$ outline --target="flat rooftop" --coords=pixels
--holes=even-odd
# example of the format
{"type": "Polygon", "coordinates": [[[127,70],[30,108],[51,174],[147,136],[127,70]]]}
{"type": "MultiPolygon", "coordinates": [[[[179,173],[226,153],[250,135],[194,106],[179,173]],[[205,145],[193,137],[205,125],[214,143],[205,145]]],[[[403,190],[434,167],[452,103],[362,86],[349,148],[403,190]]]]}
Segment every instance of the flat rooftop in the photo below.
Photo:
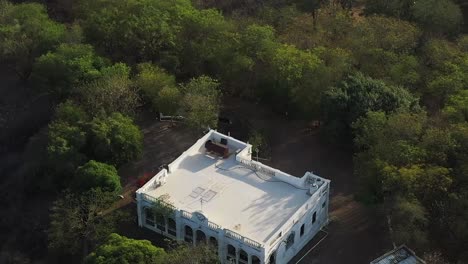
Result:
{"type": "Polygon", "coordinates": [[[148,189],[144,193],[154,197],[159,197],[164,195],[169,202],[179,209],[191,212],[200,211],[212,222],[261,243],[264,242],[288,220],[311,196],[307,194],[308,189],[303,189],[277,179],[265,173],[255,172],[249,167],[241,164],[235,159],[237,149],[228,145],[230,156],[225,159],[206,152],[203,145],[191,151],[180,161],[180,165],[168,175],[166,183],[154,189],[148,189]]]}

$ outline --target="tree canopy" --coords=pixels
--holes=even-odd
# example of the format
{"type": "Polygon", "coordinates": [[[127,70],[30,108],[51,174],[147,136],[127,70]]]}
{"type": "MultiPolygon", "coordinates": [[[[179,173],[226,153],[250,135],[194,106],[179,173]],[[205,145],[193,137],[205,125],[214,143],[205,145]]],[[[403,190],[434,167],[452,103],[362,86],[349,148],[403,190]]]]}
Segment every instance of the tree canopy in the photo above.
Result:
{"type": "Polygon", "coordinates": [[[100,188],[104,191],[111,192],[117,192],[122,188],[120,182],[120,178],[114,166],[90,160],[82,166],[78,167],[75,173],[74,180],[74,185],[77,190],[81,191],[85,191],[96,188],[100,188]]]}
{"type": "MultiPolygon", "coordinates": [[[[408,91],[401,87],[389,85],[380,80],[376,80],[359,73],[350,76],[335,87],[325,93],[323,100],[323,119],[329,131],[334,131],[341,136],[347,136],[347,138],[351,138],[349,134],[351,125],[355,121],[362,116],[365,116],[368,111],[382,111],[388,113],[395,112],[400,109],[410,109],[417,108],[418,104],[418,99],[410,94],[408,91]]],[[[337,135],[336,139],[341,138],[337,135]]]]}
{"type": "Polygon", "coordinates": [[[188,83],[182,86],[182,89],[184,93],[184,97],[182,103],[183,110],[187,123],[191,126],[197,129],[216,128],[218,120],[220,93],[218,89],[219,85],[219,82],[207,76],[202,76],[200,77],[191,79],[188,83]]]}
{"type": "Polygon", "coordinates": [[[90,123],[90,136],[92,157],[94,157],[99,161],[103,161],[118,166],[137,158],[142,154],[143,135],[137,126],[133,123],[132,119],[119,113],[113,113],[106,117],[95,117],[90,123]]]}
{"type": "Polygon", "coordinates": [[[27,79],[31,72],[34,59],[46,52],[52,50],[60,44],[65,39],[66,33],[66,27],[62,24],[56,22],[49,18],[44,6],[37,3],[25,3],[13,5],[5,1],[0,1],[0,40],[0,60],[6,62],[13,67],[16,73],[23,79],[27,79]]]}
{"type": "Polygon", "coordinates": [[[37,59],[34,65],[33,76],[35,84],[39,89],[48,91],[57,97],[63,99],[73,94],[80,85],[87,82],[98,79],[101,75],[101,69],[108,65],[104,59],[95,54],[94,49],[91,45],[85,44],[61,44],[56,50],[43,55],[37,59]]]}
{"type": "Polygon", "coordinates": [[[94,189],[83,193],[77,194],[67,192],[63,193],[54,204],[52,208],[50,227],[48,231],[49,247],[54,250],[58,250],[79,256],[83,253],[83,257],[89,253],[89,249],[96,243],[104,241],[114,230],[117,223],[121,216],[116,212],[105,212],[115,200],[115,194],[101,191],[100,189],[94,189]]]}
{"type": "Polygon", "coordinates": [[[85,259],[84,263],[89,264],[129,264],[133,263],[138,264],[143,264],[154,263],[152,264],[164,263],[164,259],[166,258],[166,253],[163,249],[153,246],[150,241],[144,240],[138,240],[132,239],[112,233],[105,242],[101,245],[85,259]]]}

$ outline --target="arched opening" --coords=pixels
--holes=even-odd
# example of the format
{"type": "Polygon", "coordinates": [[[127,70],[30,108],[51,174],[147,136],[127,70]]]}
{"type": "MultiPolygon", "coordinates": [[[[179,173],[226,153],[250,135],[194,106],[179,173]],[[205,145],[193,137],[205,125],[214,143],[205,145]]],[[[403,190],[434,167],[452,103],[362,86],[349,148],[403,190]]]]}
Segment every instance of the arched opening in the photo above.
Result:
{"type": "Polygon", "coordinates": [[[236,258],[236,248],[233,246],[229,244],[228,243],[227,250],[227,255],[226,259],[229,261],[234,261],[235,264],[236,258]]]}
{"type": "Polygon", "coordinates": [[[196,240],[197,244],[206,243],[206,236],[204,232],[200,230],[197,230],[196,233],[196,240]]]}
{"type": "Polygon", "coordinates": [[[191,227],[186,225],[184,229],[185,233],[184,240],[189,243],[193,243],[193,231],[191,227]]]}
{"type": "Polygon", "coordinates": [[[174,219],[170,218],[168,218],[168,233],[171,235],[175,236],[177,235],[176,228],[177,230],[176,226],[176,223],[174,219]]]}
{"type": "Polygon", "coordinates": [[[312,223],[313,225],[316,221],[316,212],[314,212],[312,218],[312,223]]]}
{"type": "Polygon", "coordinates": [[[268,264],[276,264],[276,251],[272,252],[274,253],[270,253],[272,254],[270,255],[268,264]]]}
{"type": "Polygon", "coordinates": [[[157,213],[155,214],[156,220],[156,227],[160,230],[165,232],[166,230],[166,226],[165,219],[164,215],[160,214],[161,213],[157,213]]]}
{"type": "Polygon", "coordinates": [[[259,258],[257,257],[258,256],[252,255],[252,259],[251,263],[254,264],[260,264],[261,263],[259,258]]]}
{"type": "Polygon", "coordinates": [[[218,255],[218,243],[216,238],[214,237],[210,237],[209,240],[209,244],[218,255]]]}
{"type": "Polygon", "coordinates": [[[245,251],[241,249],[239,253],[239,263],[244,264],[248,264],[248,255],[245,251]]]}
{"type": "Polygon", "coordinates": [[[304,235],[304,231],[305,227],[303,223],[300,229],[300,236],[302,237],[304,235]]]}
{"type": "Polygon", "coordinates": [[[155,220],[153,212],[151,209],[146,207],[144,210],[145,214],[145,223],[148,225],[154,226],[155,224],[155,220]]]}
{"type": "Polygon", "coordinates": [[[291,232],[289,236],[287,237],[286,244],[286,250],[288,250],[294,243],[295,236],[295,232],[291,232]]]}

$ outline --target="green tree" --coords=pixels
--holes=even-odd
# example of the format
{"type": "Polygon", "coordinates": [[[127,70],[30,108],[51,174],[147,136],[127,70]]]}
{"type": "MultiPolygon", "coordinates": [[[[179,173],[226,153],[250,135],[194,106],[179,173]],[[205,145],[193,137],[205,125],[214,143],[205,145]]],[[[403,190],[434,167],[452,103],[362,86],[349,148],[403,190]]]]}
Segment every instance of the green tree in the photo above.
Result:
{"type": "Polygon", "coordinates": [[[173,86],[168,86],[161,89],[158,94],[157,103],[159,110],[163,113],[169,115],[175,115],[179,111],[181,103],[182,97],[181,93],[177,87],[173,86]]]}
{"type": "Polygon", "coordinates": [[[369,78],[359,73],[349,77],[335,88],[325,92],[322,105],[322,110],[323,118],[328,134],[333,136],[337,139],[350,139],[350,128],[352,123],[356,121],[359,117],[363,116],[369,111],[383,111],[387,113],[395,112],[399,109],[410,109],[417,108],[418,103],[418,99],[414,97],[407,91],[403,88],[386,84],[382,81],[369,78]]]}
{"type": "MultiPolygon", "coordinates": [[[[152,104],[153,108],[157,111],[161,111],[164,113],[174,109],[160,109],[160,105],[161,101],[160,96],[161,94],[167,98],[168,95],[170,97],[175,95],[175,90],[177,90],[175,77],[169,74],[163,69],[155,65],[148,63],[142,63],[137,66],[138,72],[135,78],[135,83],[139,89],[143,92],[145,99],[152,104]],[[165,90],[164,93],[160,91],[165,90]]],[[[166,101],[166,99],[162,99],[163,103],[167,102],[172,102],[171,98],[166,101]]],[[[167,107],[166,105],[161,108],[167,107]]],[[[172,106],[172,103],[168,104],[172,106]]]]}
{"type": "Polygon", "coordinates": [[[236,31],[233,23],[223,17],[220,12],[214,9],[206,9],[190,13],[183,21],[183,29],[178,40],[178,57],[180,61],[180,71],[182,76],[199,76],[205,74],[213,76],[217,78],[227,78],[245,67],[248,62],[242,54],[238,52],[239,46],[239,35],[236,31]],[[184,41],[189,38],[192,41],[184,41]]]}
{"type": "Polygon", "coordinates": [[[94,157],[96,160],[118,166],[137,158],[142,154],[143,135],[137,126],[133,123],[132,119],[119,113],[113,113],[106,117],[96,117],[91,121],[90,126],[91,157],[94,157]]]}
{"type": "Polygon", "coordinates": [[[182,86],[182,90],[184,93],[184,97],[182,101],[182,108],[188,125],[197,129],[216,128],[218,119],[220,98],[219,83],[218,81],[206,76],[202,76],[200,77],[191,79],[188,83],[182,86]]]}
{"type": "Polygon", "coordinates": [[[427,213],[424,207],[416,200],[409,200],[398,198],[391,210],[391,215],[394,240],[399,244],[405,243],[416,248],[423,248],[427,246],[428,240],[427,226],[428,224],[427,213]]]}
{"type": "Polygon", "coordinates": [[[81,164],[86,160],[86,156],[82,152],[83,149],[86,143],[86,131],[81,126],[74,124],[69,124],[64,122],[56,121],[49,125],[47,153],[49,162],[56,172],[60,173],[62,172],[66,175],[67,173],[72,174],[77,165],[81,164]]]}
{"type": "Polygon", "coordinates": [[[58,105],[55,110],[55,115],[54,120],[61,122],[64,122],[70,124],[83,124],[89,120],[89,118],[87,114],[83,109],[83,108],[72,101],[70,100],[65,101],[65,102],[58,105]]]}
{"type": "Polygon", "coordinates": [[[102,112],[107,113],[120,112],[127,115],[134,115],[138,106],[140,105],[140,98],[136,87],[133,82],[129,77],[130,73],[130,68],[126,65],[122,63],[117,63],[112,66],[103,68],[101,70],[102,77],[96,80],[89,82],[78,88],[77,94],[83,107],[86,108],[89,113],[95,115],[102,112]]]}
{"type": "Polygon", "coordinates": [[[381,49],[398,53],[408,53],[413,51],[417,47],[421,33],[419,29],[413,24],[409,22],[389,17],[377,16],[371,16],[365,18],[355,25],[353,32],[354,36],[352,43],[353,47],[353,50],[361,52],[371,48],[381,49]]]}
{"type": "Polygon", "coordinates": [[[83,151],[86,146],[87,136],[86,123],[88,120],[86,113],[78,106],[70,101],[60,104],[56,109],[54,120],[49,124],[48,131],[47,154],[48,165],[55,174],[57,174],[56,181],[59,185],[66,184],[71,178],[77,166],[83,164],[87,158],[83,151]]]}
{"type": "Polygon", "coordinates": [[[262,133],[259,131],[255,130],[250,133],[248,141],[252,146],[252,150],[255,152],[257,159],[259,154],[265,147],[266,147],[267,143],[263,133],[262,133]]]}
{"type": "Polygon", "coordinates": [[[5,1],[0,1],[0,60],[5,62],[13,68],[21,79],[27,79],[31,73],[33,61],[39,56],[56,47],[59,43],[63,41],[66,34],[65,26],[50,19],[44,6],[36,3],[26,3],[13,5],[5,1]]]}
{"type": "MultiPolygon", "coordinates": [[[[116,60],[125,60],[132,63],[137,62],[163,60],[162,64],[165,64],[164,60],[172,60],[177,40],[177,36],[180,32],[183,18],[195,11],[189,0],[162,1],[144,0],[126,0],[117,2],[110,0],[85,0],[80,2],[77,9],[79,17],[83,20],[82,23],[85,35],[89,41],[109,54],[116,60]]],[[[170,61],[173,67],[178,62],[170,61]]]]}
{"type": "Polygon", "coordinates": [[[107,65],[104,59],[96,55],[92,46],[84,44],[61,44],[55,52],[50,52],[38,58],[34,64],[33,77],[34,84],[40,89],[48,91],[59,99],[64,99],[76,92],[76,89],[83,83],[98,79],[101,75],[100,70],[107,65]]]}
{"type": "Polygon", "coordinates": [[[241,46],[242,52],[251,58],[260,61],[266,61],[270,57],[274,55],[274,52],[278,46],[278,44],[275,35],[275,31],[273,27],[254,24],[248,26],[242,33],[241,38],[241,46]]]}
{"type": "Polygon", "coordinates": [[[441,39],[430,39],[423,47],[423,52],[422,59],[425,64],[425,68],[424,85],[421,91],[426,97],[430,99],[437,108],[443,107],[447,98],[468,86],[468,55],[460,50],[458,48],[455,44],[441,39]]]}
{"type": "Polygon", "coordinates": [[[460,28],[462,21],[462,14],[459,6],[450,0],[420,0],[415,2],[415,3],[412,7],[412,16],[416,22],[426,29],[426,30],[441,34],[453,34],[458,32],[460,28]]]}
{"type": "Polygon", "coordinates": [[[218,255],[216,254],[217,250],[210,245],[198,245],[193,247],[184,245],[179,245],[178,247],[169,252],[167,258],[166,263],[171,264],[216,264],[220,263],[218,255]]]}
{"type": "Polygon", "coordinates": [[[443,113],[446,117],[446,118],[455,123],[468,122],[468,90],[463,90],[461,91],[460,91],[456,94],[449,97],[448,101],[444,109],[443,108],[443,113]]]}
{"type": "Polygon", "coordinates": [[[408,20],[412,17],[411,9],[416,1],[413,0],[365,0],[365,14],[380,14],[408,20]]]}
{"type": "Polygon", "coordinates": [[[54,202],[50,218],[51,220],[48,232],[49,248],[70,254],[84,257],[89,254],[89,249],[95,244],[103,241],[109,234],[113,232],[117,223],[118,219],[122,219],[118,212],[112,212],[108,211],[115,199],[115,194],[107,192],[103,192],[99,189],[95,189],[79,194],[74,194],[69,192],[65,192],[60,195],[57,201],[54,202]]]}
{"type": "Polygon", "coordinates": [[[71,175],[77,165],[82,163],[87,157],[80,152],[85,148],[87,133],[85,126],[88,118],[85,112],[78,106],[69,101],[61,104],[56,108],[55,119],[49,124],[48,133],[47,153],[50,164],[57,172],[66,172],[71,175]]]}
{"type": "MultiPolygon", "coordinates": [[[[369,112],[353,123],[355,148],[357,152],[354,161],[356,174],[362,187],[361,191],[361,195],[364,200],[382,202],[385,193],[390,194],[412,194],[416,193],[414,182],[415,182],[419,175],[423,175],[422,170],[419,165],[424,163],[428,158],[427,152],[424,148],[425,144],[421,144],[420,139],[424,137],[424,132],[427,127],[427,119],[424,112],[413,114],[406,112],[400,112],[386,115],[384,112],[369,112]],[[407,179],[399,182],[398,179],[407,179]],[[412,124],[410,127],[406,124],[412,124]]],[[[432,140],[427,140],[427,145],[432,144],[432,140]]]]}
{"type": "Polygon", "coordinates": [[[126,263],[145,264],[151,263],[156,264],[161,263],[165,263],[166,255],[164,249],[153,246],[149,240],[138,240],[132,239],[113,233],[109,235],[109,236],[106,242],[101,245],[85,259],[85,264],[122,264],[126,263]]]}
{"type": "Polygon", "coordinates": [[[294,106],[302,113],[311,116],[317,115],[322,91],[327,86],[322,83],[323,79],[320,78],[319,73],[324,65],[318,56],[309,51],[303,51],[298,49],[291,45],[282,45],[276,50],[275,55],[270,61],[272,70],[271,74],[272,78],[275,82],[275,86],[269,89],[269,94],[273,95],[273,101],[278,101],[279,97],[284,102],[279,104],[274,107],[280,107],[281,110],[285,111],[288,101],[292,101],[294,106]],[[287,98],[290,100],[283,100],[287,98]]]}
{"type": "Polygon", "coordinates": [[[99,188],[107,192],[117,192],[122,188],[120,182],[120,178],[114,166],[103,163],[97,162],[92,160],[77,168],[74,178],[74,186],[77,190],[81,191],[85,191],[96,188],[99,188]]]}

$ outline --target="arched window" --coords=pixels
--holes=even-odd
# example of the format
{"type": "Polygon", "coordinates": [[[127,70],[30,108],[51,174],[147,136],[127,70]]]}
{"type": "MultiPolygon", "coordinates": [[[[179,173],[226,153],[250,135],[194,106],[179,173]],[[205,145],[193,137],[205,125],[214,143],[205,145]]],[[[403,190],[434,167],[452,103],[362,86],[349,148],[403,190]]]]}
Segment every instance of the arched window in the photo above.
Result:
{"type": "Polygon", "coordinates": [[[216,238],[214,237],[210,237],[209,240],[209,244],[213,249],[216,253],[217,255],[218,253],[218,243],[216,238]]]}
{"type": "Polygon", "coordinates": [[[171,235],[175,236],[177,235],[176,231],[177,227],[176,229],[176,223],[174,219],[173,218],[169,218],[167,219],[168,221],[168,233],[171,235]]]}
{"type": "Polygon", "coordinates": [[[236,259],[236,248],[233,246],[229,244],[227,246],[227,255],[226,259],[229,261],[233,260],[235,263],[236,259]]]}
{"type": "Polygon", "coordinates": [[[268,264],[276,264],[276,251],[272,252],[274,253],[270,253],[272,254],[270,255],[268,264]]]}
{"type": "Polygon", "coordinates": [[[206,236],[204,232],[200,230],[197,230],[196,233],[196,240],[197,244],[206,243],[206,236]]]}
{"type": "Polygon", "coordinates": [[[300,236],[302,237],[304,234],[304,229],[305,227],[303,223],[300,229],[300,236]]]}
{"type": "Polygon", "coordinates": [[[289,236],[287,237],[286,244],[286,250],[288,250],[294,243],[295,236],[295,232],[291,232],[289,236]]]}
{"type": "Polygon", "coordinates": [[[145,214],[145,223],[148,225],[154,226],[155,224],[155,220],[153,212],[150,208],[146,207],[144,210],[145,214]]]}
{"type": "Polygon", "coordinates": [[[164,215],[160,214],[161,213],[157,213],[155,214],[156,220],[156,227],[160,230],[165,232],[166,230],[166,226],[165,219],[164,215]]]}
{"type": "Polygon", "coordinates": [[[248,255],[245,251],[241,249],[239,253],[239,263],[244,264],[248,264],[248,255]]]}
{"type": "Polygon", "coordinates": [[[252,259],[251,263],[254,264],[260,264],[261,262],[259,258],[257,257],[258,256],[252,255],[252,259]]]}
{"type": "Polygon", "coordinates": [[[193,243],[193,231],[191,227],[186,225],[184,229],[185,233],[185,235],[184,240],[189,243],[193,243]]]}
{"type": "Polygon", "coordinates": [[[316,212],[314,212],[312,218],[312,223],[313,225],[316,221],[316,212]]]}

